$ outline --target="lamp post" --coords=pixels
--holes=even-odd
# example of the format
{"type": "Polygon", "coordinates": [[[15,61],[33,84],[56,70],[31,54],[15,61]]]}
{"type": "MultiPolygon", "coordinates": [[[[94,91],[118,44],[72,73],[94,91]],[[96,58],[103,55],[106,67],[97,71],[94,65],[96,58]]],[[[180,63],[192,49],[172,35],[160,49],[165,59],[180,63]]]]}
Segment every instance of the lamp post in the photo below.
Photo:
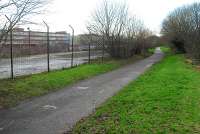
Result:
{"type": "Polygon", "coordinates": [[[68,26],[71,28],[72,32],[72,49],[71,62],[71,67],[73,67],[74,53],[74,28],[70,25],[68,26]]]}

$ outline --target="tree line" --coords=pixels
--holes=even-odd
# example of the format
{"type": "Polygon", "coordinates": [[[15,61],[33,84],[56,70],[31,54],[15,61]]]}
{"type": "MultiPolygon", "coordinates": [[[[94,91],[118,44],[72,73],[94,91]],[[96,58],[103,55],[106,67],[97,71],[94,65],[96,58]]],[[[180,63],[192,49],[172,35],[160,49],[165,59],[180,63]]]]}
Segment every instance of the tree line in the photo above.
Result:
{"type": "Polygon", "coordinates": [[[186,5],[185,5],[176,9],[169,14],[165,19],[163,22],[162,29],[162,33],[165,38],[169,41],[170,41],[175,52],[181,53],[185,53],[190,57],[192,58],[194,62],[199,62],[200,60],[200,3],[192,3],[194,4],[186,5]]]}
{"type": "Polygon", "coordinates": [[[102,41],[104,45],[106,51],[113,57],[127,57],[131,56],[135,54],[140,54],[144,53],[152,46],[150,42],[147,42],[147,38],[153,35],[151,31],[147,28],[144,25],[142,21],[135,16],[131,15],[129,9],[128,4],[124,1],[125,2],[121,2],[114,0],[103,0],[98,6],[92,14],[91,19],[88,21],[87,28],[90,34],[94,36],[95,35],[99,37],[102,41]]]}
{"type": "MultiPolygon", "coordinates": [[[[90,19],[87,24],[88,35],[91,36],[85,36],[87,41],[91,42],[92,41],[104,47],[105,51],[113,57],[129,57],[135,54],[143,54],[147,52],[148,48],[155,46],[156,45],[149,40],[153,38],[157,38],[149,29],[145,27],[144,23],[139,19],[135,16],[130,13],[128,5],[126,1],[110,0],[103,0],[92,14],[90,19]]],[[[34,22],[29,22],[28,16],[29,17],[35,14],[39,14],[43,11],[43,7],[50,1],[48,0],[0,0],[0,15],[2,20],[0,24],[1,33],[0,34],[0,48],[6,39],[7,41],[8,34],[16,25],[23,24],[32,23],[34,22]]]]}

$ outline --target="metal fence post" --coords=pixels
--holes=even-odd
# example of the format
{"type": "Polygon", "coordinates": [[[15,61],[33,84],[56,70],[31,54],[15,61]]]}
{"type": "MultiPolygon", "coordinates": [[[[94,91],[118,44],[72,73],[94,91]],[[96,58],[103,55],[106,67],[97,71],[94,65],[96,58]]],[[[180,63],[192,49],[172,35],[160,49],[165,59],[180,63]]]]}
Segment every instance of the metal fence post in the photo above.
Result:
{"type": "Polygon", "coordinates": [[[14,79],[14,71],[13,58],[13,30],[12,32],[13,28],[12,22],[5,14],[5,16],[10,23],[10,27],[9,25],[10,29],[10,55],[11,69],[11,78],[14,79]]]}
{"type": "Polygon", "coordinates": [[[70,24],[69,26],[72,30],[72,49],[71,62],[71,67],[73,67],[74,53],[74,29],[70,24]]]}
{"type": "Polygon", "coordinates": [[[88,45],[89,48],[87,49],[89,50],[88,61],[89,65],[91,62],[91,47],[92,37],[90,37],[89,47],[88,45]]]}
{"type": "Polygon", "coordinates": [[[29,55],[31,55],[31,49],[30,36],[30,28],[29,27],[27,28],[28,32],[28,38],[29,50],[29,55]]]}
{"type": "Polygon", "coordinates": [[[90,65],[91,61],[91,50],[92,36],[91,31],[89,27],[87,27],[87,28],[89,32],[89,37],[90,39],[88,47],[88,62],[90,65]]]}
{"type": "Polygon", "coordinates": [[[47,68],[49,73],[50,71],[50,55],[49,52],[50,54],[49,49],[50,44],[49,33],[49,28],[48,24],[44,21],[43,21],[46,26],[47,30],[47,68]]]}
{"type": "Polygon", "coordinates": [[[105,49],[105,43],[104,34],[103,37],[103,41],[102,54],[102,62],[104,62],[104,55],[105,51],[104,53],[105,49]]]}
{"type": "Polygon", "coordinates": [[[11,78],[14,79],[14,72],[13,59],[13,40],[12,42],[13,38],[12,28],[12,24],[11,22],[10,36],[10,52],[11,56],[10,54],[11,60],[11,78]]]}

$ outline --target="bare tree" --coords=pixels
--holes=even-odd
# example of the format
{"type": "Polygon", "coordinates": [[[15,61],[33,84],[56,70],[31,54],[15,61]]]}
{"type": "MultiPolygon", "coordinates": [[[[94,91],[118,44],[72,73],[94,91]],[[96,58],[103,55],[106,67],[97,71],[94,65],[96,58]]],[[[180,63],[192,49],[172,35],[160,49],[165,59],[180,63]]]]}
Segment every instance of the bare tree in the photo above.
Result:
{"type": "Polygon", "coordinates": [[[145,53],[145,51],[151,46],[147,45],[150,43],[147,44],[146,39],[153,34],[152,33],[152,32],[144,26],[143,22],[135,17],[130,17],[127,22],[126,27],[126,35],[128,42],[129,49],[133,50],[131,55],[136,54],[145,53]]]}
{"type": "Polygon", "coordinates": [[[128,5],[125,1],[123,2],[116,1],[112,0],[103,0],[102,2],[94,12],[92,15],[91,19],[88,23],[87,27],[91,28],[92,33],[96,35],[102,36],[105,41],[105,45],[106,51],[110,53],[111,56],[116,57],[126,57],[132,54],[126,54],[132,51],[129,49],[133,49],[134,48],[129,45],[135,46],[137,46],[133,44],[136,43],[136,38],[138,38],[140,33],[141,36],[142,31],[146,30],[143,25],[142,22],[129,14],[129,10],[128,5]]]}
{"type": "Polygon", "coordinates": [[[1,43],[3,39],[5,39],[10,30],[18,24],[22,24],[23,23],[28,22],[27,16],[28,17],[30,17],[30,15],[38,14],[42,12],[42,7],[47,4],[47,0],[0,0],[0,12],[1,20],[2,20],[0,24],[1,33],[0,36],[0,41],[1,43]],[[6,14],[7,18],[6,20],[5,16],[6,14]]]}
{"type": "Polygon", "coordinates": [[[168,38],[174,45],[177,51],[185,52],[191,57],[196,60],[196,59],[200,59],[200,13],[200,3],[194,3],[194,4],[183,6],[174,10],[174,11],[170,13],[168,17],[164,20],[163,24],[162,33],[163,35],[168,37],[168,38]]]}

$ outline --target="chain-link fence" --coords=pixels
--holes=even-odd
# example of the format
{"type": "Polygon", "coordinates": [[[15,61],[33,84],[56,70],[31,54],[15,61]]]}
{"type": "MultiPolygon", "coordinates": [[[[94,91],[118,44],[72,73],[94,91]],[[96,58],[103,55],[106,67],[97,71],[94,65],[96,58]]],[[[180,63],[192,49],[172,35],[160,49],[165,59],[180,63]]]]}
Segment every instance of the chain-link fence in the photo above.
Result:
{"type": "Polygon", "coordinates": [[[3,43],[0,44],[0,79],[5,78],[13,78],[19,76],[27,75],[44,72],[48,72],[48,71],[60,69],[72,67],[72,60],[73,62],[73,67],[81,64],[90,62],[91,59],[96,59],[96,58],[104,56],[103,46],[102,44],[103,42],[98,40],[92,41],[86,44],[72,44],[72,37],[69,33],[63,32],[49,32],[49,27],[47,27],[47,32],[35,31],[31,31],[30,28],[26,30],[19,28],[14,28],[8,35],[3,43]],[[73,60],[72,57],[72,51],[73,53],[73,60]],[[73,45],[73,51],[71,50],[73,45]]]}

